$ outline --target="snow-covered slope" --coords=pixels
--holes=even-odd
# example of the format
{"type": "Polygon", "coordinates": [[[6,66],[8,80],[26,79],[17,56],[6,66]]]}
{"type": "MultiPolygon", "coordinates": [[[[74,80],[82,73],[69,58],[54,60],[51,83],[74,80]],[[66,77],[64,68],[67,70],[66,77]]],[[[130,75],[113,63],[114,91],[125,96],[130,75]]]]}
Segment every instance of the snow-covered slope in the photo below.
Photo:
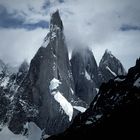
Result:
{"type": "Polygon", "coordinates": [[[2,131],[1,129],[0,134],[0,140],[40,140],[42,136],[42,132],[41,130],[35,123],[31,122],[27,124],[26,125],[26,129],[28,129],[28,135],[27,133],[24,137],[23,134],[15,134],[11,131],[9,129],[7,126],[1,126],[2,131]]]}

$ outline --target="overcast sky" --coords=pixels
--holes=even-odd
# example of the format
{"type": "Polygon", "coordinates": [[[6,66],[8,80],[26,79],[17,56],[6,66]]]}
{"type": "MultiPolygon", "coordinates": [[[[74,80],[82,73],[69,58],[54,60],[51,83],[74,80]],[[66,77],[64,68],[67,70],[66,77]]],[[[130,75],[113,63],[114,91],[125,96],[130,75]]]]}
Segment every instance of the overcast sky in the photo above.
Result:
{"type": "Polygon", "coordinates": [[[13,65],[17,65],[21,63],[26,58],[29,62],[35,54],[37,50],[41,45],[45,36],[48,32],[49,25],[50,15],[53,12],[57,9],[59,9],[61,17],[63,21],[65,32],[66,39],[69,50],[71,50],[76,47],[84,47],[88,46],[92,49],[98,64],[105,50],[105,49],[109,49],[118,59],[120,59],[125,68],[127,69],[135,64],[135,60],[140,56],[140,0],[0,0],[0,58],[4,60],[5,62],[13,65]]]}

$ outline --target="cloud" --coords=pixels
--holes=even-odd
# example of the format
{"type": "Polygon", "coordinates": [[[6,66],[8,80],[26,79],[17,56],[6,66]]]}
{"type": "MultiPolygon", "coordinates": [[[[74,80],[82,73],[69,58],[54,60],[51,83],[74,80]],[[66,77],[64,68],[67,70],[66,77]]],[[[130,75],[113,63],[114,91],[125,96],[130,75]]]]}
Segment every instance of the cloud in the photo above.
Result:
{"type": "Polygon", "coordinates": [[[135,63],[136,59],[140,57],[140,53],[139,55],[140,49],[140,45],[139,41],[140,37],[140,33],[138,30],[137,32],[132,30],[128,32],[123,32],[119,31],[118,33],[113,36],[112,37],[109,41],[107,41],[102,44],[100,44],[96,43],[91,46],[93,48],[93,52],[96,58],[97,58],[98,64],[105,50],[105,48],[108,48],[122,63],[126,69],[127,69],[135,65],[135,63]]]}
{"type": "Polygon", "coordinates": [[[21,63],[24,59],[27,59],[30,63],[30,61],[33,57],[38,49],[41,45],[43,41],[44,38],[48,32],[47,28],[46,30],[39,28],[35,30],[28,31],[24,29],[1,29],[0,32],[0,39],[1,43],[0,50],[0,58],[1,58],[5,61],[3,62],[9,63],[12,65],[17,65],[21,63]]]}
{"type": "MultiPolygon", "coordinates": [[[[139,25],[140,21],[140,1],[138,0],[130,1],[132,0],[106,0],[106,2],[103,0],[74,0],[68,1],[63,4],[55,7],[60,9],[61,14],[64,24],[65,29],[65,33],[67,40],[68,46],[70,50],[76,47],[87,47],[87,46],[91,47],[98,62],[98,64],[106,48],[107,49],[111,50],[113,54],[121,60],[124,65],[126,69],[134,65],[136,58],[139,57],[140,47],[139,41],[140,37],[139,26],[133,26],[135,25],[139,25]],[[127,31],[130,31],[124,33],[124,31],[120,30],[124,25],[129,25],[129,28],[127,26],[127,31]]],[[[54,6],[52,10],[53,12],[54,6]]]]}
{"type": "Polygon", "coordinates": [[[48,11],[48,8],[50,11],[51,8],[55,6],[59,6],[60,3],[60,5],[66,1],[64,0],[45,0],[42,7],[45,11],[48,11]]]}
{"type": "MultiPolygon", "coordinates": [[[[76,47],[91,47],[98,62],[99,62],[105,50],[108,49],[122,61],[127,69],[135,63],[135,59],[139,56],[138,52],[140,52],[139,40],[140,34],[139,26],[140,20],[140,0],[105,0],[107,1],[101,0],[41,0],[26,0],[22,1],[16,0],[1,0],[0,4],[7,8],[7,13],[10,14],[15,13],[11,20],[21,20],[12,22],[23,22],[22,20],[24,19],[24,28],[31,28],[33,31],[28,32],[23,29],[17,29],[15,33],[11,28],[9,33],[5,31],[5,38],[1,38],[0,41],[4,39],[3,43],[3,44],[0,48],[0,52],[3,53],[2,48],[7,46],[8,44],[4,43],[5,42],[9,42],[10,37],[6,38],[6,36],[15,36],[15,38],[10,42],[11,48],[15,48],[15,41],[18,45],[18,41],[21,48],[24,48],[25,46],[23,42],[26,41],[26,46],[34,45],[37,46],[37,45],[33,43],[34,38],[38,40],[45,35],[43,28],[44,26],[47,28],[49,21],[51,13],[57,9],[59,9],[64,25],[64,29],[68,47],[70,51],[71,50],[76,47]],[[23,34],[24,35],[20,34],[20,41],[16,40],[16,37],[21,30],[22,30],[23,34]],[[25,36],[27,35],[30,39],[29,35],[32,35],[32,39],[28,40],[25,36]],[[41,27],[42,29],[38,28],[41,27]]],[[[6,53],[7,59],[13,55],[9,53],[6,53]]],[[[35,54],[33,47],[29,52],[35,54]]],[[[25,57],[22,53],[21,58],[25,57]]],[[[0,32],[4,33],[1,29],[0,32]]],[[[26,58],[28,56],[25,54],[26,58]]]]}
{"type": "Polygon", "coordinates": [[[125,31],[136,30],[140,30],[140,26],[134,25],[122,25],[120,28],[120,30],[125,31]]]}
{"type": "Polygon", "coordinates": [[[36,23],[40,21],[47,21],[48,23],[50,16],[50,8],[60,4],[65,2],[63,1],[65,0],[23,0],[25,1],[21,0],[20,1],[18,0],[0,0],[0,5],[4,6],[7,10],[9,14],[10,13],[17,12],[15,13],[19,16],[23,16],[25,18],[25,22],[28,23],[36,23]]]}
{"type": "Polygon", "coordinates": [[[36,23],[25,23],[25,17],[21,16],[19,16],[18,17],[17,12],[13,11],[13,13],[8,13],[8,11],[4,6],[0,5],[0,20],[1,18],[0,23],[0,28],[23,28],[31,30],[38,28],[47,28],[49,27],[49,23],[47,21],[41,20],[36,23]]]}
{"type": "Polygon", "coordinates": [[[31,9],[34,9],[34,11],[38,12],[40,11],[43,4],[45,0],[23,0],[25,1],[21,0],[20,1],[18,0],[11,0],[13,1],[9,0],[1,0],[0,3],[2,5],[6,7],[9,11],[10,12],[15,11],[15,10],[19,12],[22,11],[28,15],[31,13],[31,9]]]}
{"type": "Polygon", "coordinates": [[[22,24],[23,24],[24,20],[22,17],[17,18],[16,16],[15,18],[15,13],[8,13],[7,9],[3,6],[1,4],[0,7],[0,20],[1,18],[0,23],[0,27],[5,27],[3,28],[12,27],[10,26],[14,27],[18,26],[22,24]]]}

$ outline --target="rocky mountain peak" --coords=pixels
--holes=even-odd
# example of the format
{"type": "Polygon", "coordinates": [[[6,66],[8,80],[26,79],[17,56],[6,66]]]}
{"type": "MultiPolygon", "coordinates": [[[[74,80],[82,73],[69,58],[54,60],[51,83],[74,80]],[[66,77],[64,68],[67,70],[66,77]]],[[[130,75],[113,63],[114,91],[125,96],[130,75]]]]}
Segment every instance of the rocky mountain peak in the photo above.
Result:
{"type": "Polygon", "coordinates": [[[55,49],[53,50],[57,49],[56,41],[57,42],[63,41],[62,42],[64,41],[63,26],[63,24],[59,14],[59,11],[58,10],[51,15],[50,26],[50,30],[46,37],[44,39],[44,43],[43,41],[42,47],[46,48],[48,45],[52,46],[50,47],[55,46],[55,47],[51,49],[55,49]],[[51,45],[53,44],[55,43],[55,45],[51,45]]]}
{"type": "Polygon", "coordinates": [[[109,79],[113,79],[115,76],[120,75],[126,75],[126,72],[123,66],[120,61],[120,60],[117,59],[111,52],[112,51],[106,50],[99,64],[99,69],[102,74],[103,82],[107,82],[109,79]]]}
{"type": "Polygon", "coordinates": [[[91,101],[97,93],[96,88],[98,84],[98,67],[96,61],[92,52],[89,48],[76,48],[72,53],[71,63],[72,67],[72,72],[74,80],[75,88],[76,95],[89,104],[90,104],[91,101]]]}
{"type": "Polygon", "coordinates": [[[52,14],[50,24],[50,28],[54,27],[55,26],[56,26],[62,30],[63,30],[63,25],[62,21],[60,17],[59,10],[58,10],[52,14]]]}
{"type": "Polygon", "coordinates": [[[81,56],[85,61],[86,64],[89,58],[90,59],[91,56],[93,56],[92,50],[90,48],[86,47],[84,48],[75,48],[72,53],[72,57],[75,57],[77,55],[81,56]]]}
{"type": "MultiPolygon", "coordinates": [[[[13,132],[18,134],[24,131],[24,125],[28,120],[32,121],[36,123],[38,127],[45,131],[45,133],[49,135],[56,134],[63,131],[70,125],[71,121],[78,112],[78,111],[73,108],[77,105],[81,105],[84,103],[80,99],[75,96],[74,86],[72,74],[70,64],[68,57],[68,52],[63,32],[63,25],[57,10],[56,12],[52,14],[50,24],[50,31],[45,38],[43,45],[39,49],[31,61],[29,70],[28,72],[16,93],[17,99],[15,103],[15,109],[9,125],[9,129],[13,132]],[[20,115],[24,116],[18,119],[20,115]],[[15,126],[15,122],[19,124],[15,126]]],[[[24,63],[23,62],[21,70],[24,70],[28,64],[24,63]]]]}
{"type": "MultiPolygon", "coordinates": [[[[30,132],[30,123],[35,123],[41,130],[42,136],[46,134],[49,135],[57,134],[65,130],[72,122],[74,117],[80,112],[84,112],[93,99],[99,98],[99,96],[96,96],[99,90],[99,86],[102,81],[99,77],[101,74],[104,82],[108,80],[124,73],[124,69],[119,60],[112,55],[110,51],[106,50],[98,68],[93,52],[88,48],[77,48],[73,50],[71,64],[68,58],[68,52],[63,31],[63,24],[59,14],[58,10],[52,14],[50,22],[50,30],[45,38],[43,43],[31,61],[30,67],[26,61],[24,61],[19,68],[19,71],[13,74],[9,74],[9,67],[0,60],[0,68],[2,68],[2,73],[0,72],[0,116],[0,128],[2,123],[7,125],[7,126],[13,133],[18,134],[29,135],[26,133],[30,132]]],[[[135,73],[135,69],[131,68],[129,72],[130,77],[134,77],[131,73],[135,73]]],[[[98,114],[93,118],[98,119],[102,116],[98,114]]],[[[139,79],[137,80],[134,85],[139,86],[139,79]]],[[[121,78],[116,80],[122,81],[124,79],[121,78]]],[[[139,60],[137,60],[137,65],[140,64],[139,60]]],[[[100,99],[103,103],[107,101],[100,99]]],[[[93,106],[97,103],[94,101],[93,106]]],[[[101,109],[96,113],[100,113],[101,109]]],[[[139,77],[138,74],[135,78],[139,77]]],[[[139,66],[137,69],[139,70],[139,66]]],[[[102,96],[104,100],[104,96],[102,96]]]]}
{"type": "Polygon", "coordinates": [[[19,72],[27,72],[29,68],[29,65],[27,61],[25,59],[20,66],[19,68],[19,72]]]}
{"type": "Polygon", "coordinates": [[[106,49],[104,54],[105,56],[109,56],[113,58],[114,57],[111,51],[107,49],[106,49]]]}
{"type": "MultiPolygon", "coordinates": [[[[117,59],[112,53],[110,50],[106,49],[104,54],[103,55],[102,59],[101,59],[100,63],[108,63],[109,60],[112,59],[110,60],[115,59],[117,59]]],[[[118,59],[118,61],[119,61],[119,60],[118,59]]]]}

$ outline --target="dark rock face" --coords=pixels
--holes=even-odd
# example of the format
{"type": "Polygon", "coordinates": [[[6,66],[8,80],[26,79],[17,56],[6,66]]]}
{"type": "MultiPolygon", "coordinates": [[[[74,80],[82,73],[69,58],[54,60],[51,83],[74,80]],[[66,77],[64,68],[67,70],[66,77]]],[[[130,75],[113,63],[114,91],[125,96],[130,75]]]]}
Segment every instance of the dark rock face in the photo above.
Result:
{"type": "Polygon", "coordinates": [[[129,136],[133,136],[133,138],[138,137],[136,136],[140,137],[138,132],[140,128],[140,74],[140,59],[138,59],[135,66],[129,69],[128,74],[125,76],[117,76],[115,79],[101,85],[100,90],[98,94],[94,99],[89,108],[86,112],[77,116],[74,120],[72,125],[64,133],[60,134],[57,136],[50,137],[49,140],[65,139],[70,138],[70,139],[75,138],[83,139],[102,138],[100,137],[109,138],[120,138],[129,136]]]}
{"type": "Polygon", "coordinates": [[[106,50],[99,64],[99,68],[100,72],[101,76],[100,74],[100,79],[102,79],[102,82],[108,82],[109,80],[114,78],[115,76],[120,75],[126,75],[126,73],[125,69],[124,69],[122,64],[121,63],[116,57],[112,55],[110,51],[106,50]]]}
{"type": "Polygon", "coordinates": [[[98,67],[92,51],[87,48],[85,50],[85,48],[83,49],[75,49],[72,54],[71,62],[72,68],[72,72],[74,80],[75,91],[77,96],[88,104],[90,104],[93,99],[98,92],[98,90],[100,86],[103,82],[107,82],[111,79],[113,79],[118,75],[125,75],[126,73],[120,61],[107,50],[105,52],[100,62],[99,67],[98,67]]]}
{"type": "Polygon", "coordinates": [[[0,124],[5,124],[7,122],[7,118],[6,113],[7,113],[10,102],[10,100],[4,95],[6,95],[2,88],[0,88],[0,124]]]}
{"type": "Polygon", "coordinates": [[[8,68],[5,64],[1,71],[0,78],[0,107],[1,105],[0,110],[0,124],[3,125],[7,124],[13,113],[14,103],[15,99],[15,95],[22,82],[25,78],[27,74],[28,70],[28,66],[27,62],[23,62],[20,67],[18,72],[16,73],[12,73],[10,72],[9,67],[8,68]],[[25,66],[24,64],[26,64],[26,68],[25,66]]]}
{"type": "Polygon", "coordinates": [[[75,49],[72,54],[71,62],[72,68],[72,72],[74,80],[75,90],[76,94],[79,98],[83,100],[88,104],[90,104],[93,99],[97,93],[96,88],[98,88],[99,84],[98,75],[98,67],[95,59],[93,55],[92,50],[91,52],[88,48],[86,49],[75,49]]]}
{"type": "Polygon", "coordinates": [[[24,126],[27,121],[32,121],[36,123],[42,130],[45,129],[45,133],[50,135],[59,133],[63,131],[70,125],[72,117],[78,113],[75,113],[72,106],[75,105],[84,105],[85,103],[83,102],[74,95],[74,86],[69,59],[68,58],[68,53],[63,32],[63,25],[57,10],[56,12],[52,14],[50,25],[50,31],[46,37],[45,36],[44,42],[32,60],[30,66],[29,71],[26,77],[22,83],[16,94],[14,112],[8,127],[15,133],[18,134],[24,131],[24,126]],[[15,122],[18,124],[15,127],[15,122]],[[65,109],[67,106],[67,110],[65,109]],[[19,118],[20,115],[20,120],[19,118]]]}
{"type": "Polygon", "coordinates": [[[17,75],[17,78],[18,76],[17,81],[18,85],[20,85],[23,80],[27,75],[29,69],[29,65],[26,61],[22,61],[24,62],[20,65],[17,75]]]}

